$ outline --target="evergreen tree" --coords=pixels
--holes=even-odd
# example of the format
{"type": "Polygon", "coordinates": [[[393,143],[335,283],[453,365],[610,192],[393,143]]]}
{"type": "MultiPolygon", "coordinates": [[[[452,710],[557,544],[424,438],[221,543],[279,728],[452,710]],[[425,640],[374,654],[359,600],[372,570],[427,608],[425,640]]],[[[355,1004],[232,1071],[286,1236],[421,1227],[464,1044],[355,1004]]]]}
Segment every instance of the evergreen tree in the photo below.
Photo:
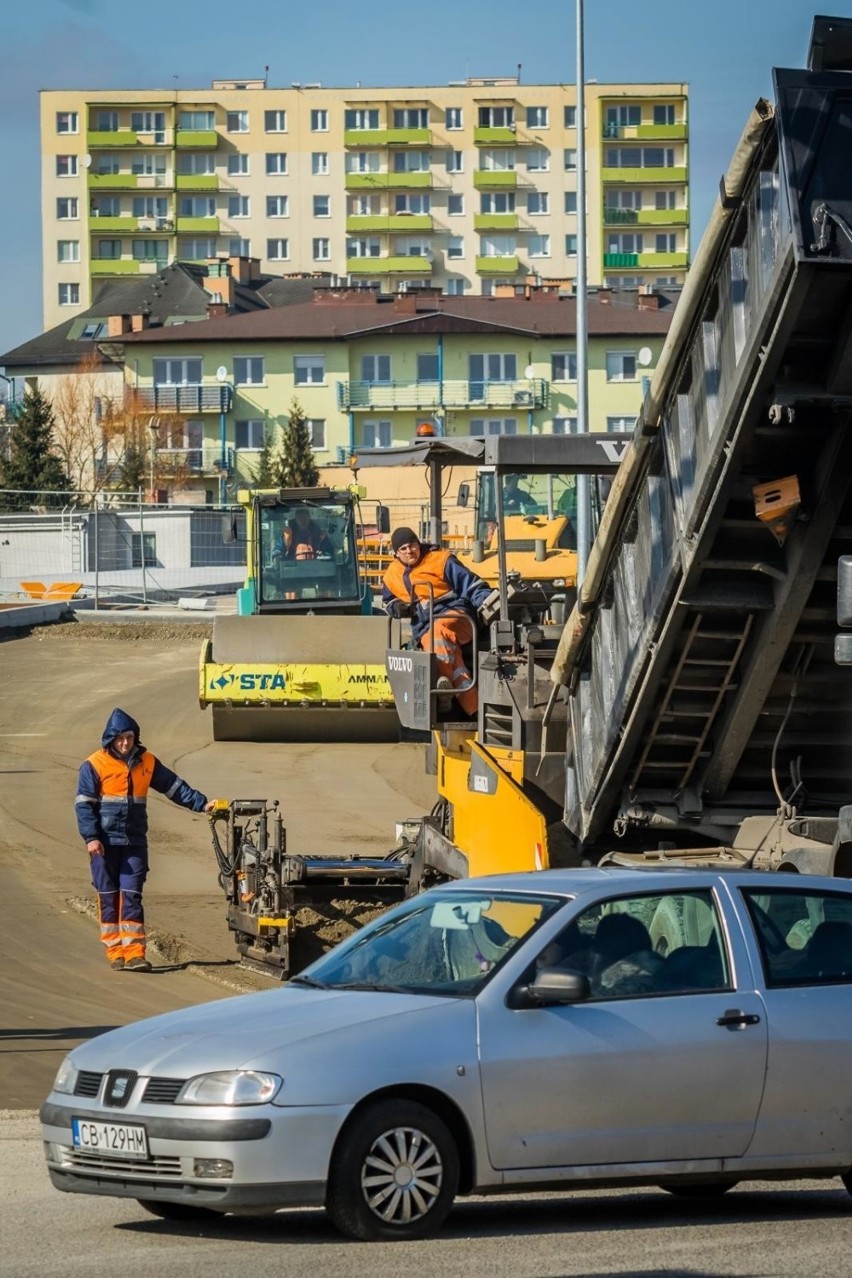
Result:
{"type": "Polygon", "coordinates": [[[319,479],[319,473],[315,463],[311,442],[310,430],[303,410],[297,399],[293,399],[289,419],[283,430],[279,456],[274,460],[278,463],[276,481],[279,486],[287,488],[308,487],[317,486],[319,479]]]}
{"type": "Polygon", "coordinates": [[[70,484],[61,462],[54,451],[54,419],[51,405],[38,388],[27,393],[22,410],[9,433],[9,455],[0,459],[0,488],[13,491],[5,493],[3,499],[7,509],[25,509],[35,504],[51,504],[51,498],[47,494],[69,492],[70,484]]]}
{"type": "Polygon", "coordinates": [[[270,443],[268,434],[265,430],[264,435],[263,446],[259,453],[254,478],[254,485],[260,489],[268,489],[278,486],[277,481],[274,455],[270,443]]]}

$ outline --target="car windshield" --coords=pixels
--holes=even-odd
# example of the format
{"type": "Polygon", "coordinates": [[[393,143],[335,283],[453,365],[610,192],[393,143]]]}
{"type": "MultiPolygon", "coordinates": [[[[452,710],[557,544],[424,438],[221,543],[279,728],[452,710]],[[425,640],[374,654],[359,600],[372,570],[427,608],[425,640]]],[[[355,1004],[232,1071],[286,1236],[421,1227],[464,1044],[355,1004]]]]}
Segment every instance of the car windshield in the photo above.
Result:
{"type": "Polygon", "coordinates": [[[309,967],[295,982],[327,988],[346,988],[456,995],[474,994],[488,978],[541,923],[566,902],[563,897],[434,889],[373,922],[309,967]]]}
{"type": "Polygon", "coordinates": [[[260,595],[263,602],[284,601],[297,605],[309,601],[357,600],[360,596],[352,510],[342,504],[301,502],[263,507],[260,520],[260,595]]]}

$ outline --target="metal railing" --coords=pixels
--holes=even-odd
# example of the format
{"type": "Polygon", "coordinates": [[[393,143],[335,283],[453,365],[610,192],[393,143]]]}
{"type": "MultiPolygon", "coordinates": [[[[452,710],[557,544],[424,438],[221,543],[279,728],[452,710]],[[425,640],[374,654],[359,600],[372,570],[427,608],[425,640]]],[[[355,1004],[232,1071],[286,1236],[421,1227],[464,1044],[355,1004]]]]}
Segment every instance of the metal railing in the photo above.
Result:
{"type": "Polygon", "coordinates": [[[468,380],[389,382],[383,383],[345,380],[337,383],[338,407],[345,411],[363,409],[426,409],[443,408],[460,409],[484,407],[519,407],[535,409],[546,407],[549,401],[550,382],[546,379],[533,378],[507,381],[481,380],[468,380]]]}
{"type": "Polygon", "coordinates": [[[129,395],[138,407],[155,411],[179,413],[228,412],[231,406],[232,388],[226,384],[205,385],[201,384],[138,386],[131,389],[129,395]]]}

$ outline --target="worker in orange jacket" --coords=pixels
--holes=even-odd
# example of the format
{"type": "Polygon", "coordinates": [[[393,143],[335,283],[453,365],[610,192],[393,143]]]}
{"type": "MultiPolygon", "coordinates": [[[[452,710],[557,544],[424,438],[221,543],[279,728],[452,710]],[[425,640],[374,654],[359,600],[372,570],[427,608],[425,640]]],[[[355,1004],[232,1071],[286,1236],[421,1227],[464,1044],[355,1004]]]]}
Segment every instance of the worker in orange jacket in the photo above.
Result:
{"type": "Polygon", "coordinates": [[[404,527],[395,530],[391,538],[394,558],[385,572],[383,582],[383,605],[391,616],[411,616],[413,637],[424,650],[434,652],[438,669],[439,709],[450,709],[453,695],[464,712],[472,717],[477,712],[478,696],[462,652],[462,646],[472,641],[478,610],[492,592],[492,588],[462,564],[451,552],[423,543],[412,529],[404,527]]]}
{"type": "Polygon", "coordinates": [[[150,787],[194,812],[210,811],[215,804],[176,775],[141,744],[139,724],[121,709],[114,709],[103,732],[101,748],[87,758],[80,767],[75,807],[79,832],[89,852],[92,883],[97,893],[101,937],[111,968],[150,971],[152,966],[147,959],[142,892],[148,869],[147,822],[146,799],[150,787]]]}

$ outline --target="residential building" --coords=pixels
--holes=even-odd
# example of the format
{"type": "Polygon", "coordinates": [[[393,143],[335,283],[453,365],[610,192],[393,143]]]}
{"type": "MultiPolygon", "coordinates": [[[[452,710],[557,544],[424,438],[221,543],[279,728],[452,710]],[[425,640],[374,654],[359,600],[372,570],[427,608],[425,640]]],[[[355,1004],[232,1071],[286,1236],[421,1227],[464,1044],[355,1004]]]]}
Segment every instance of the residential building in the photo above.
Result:
{"type": "Polygon", "coordinates": [[[308,84],[269,89],[264,80],[214,80],[211,90],[45,91],[41,94],[44,321],[48,328],[89,308],[102,282],[155,273],[171,261],[202,262],[218,256],[256,257],[263,272],[326,270],[389,292],[432,286],[452,295],[487,294],[500,284],[577,276],[577,123],[586,127],[589,282],[593,285],[666,287],[683,282],[689,258],[687,85],[681,83],[587,84],[583,114],[573,85],[528,85],[511,76],[411,88],[329,88],[308,84]]]}

